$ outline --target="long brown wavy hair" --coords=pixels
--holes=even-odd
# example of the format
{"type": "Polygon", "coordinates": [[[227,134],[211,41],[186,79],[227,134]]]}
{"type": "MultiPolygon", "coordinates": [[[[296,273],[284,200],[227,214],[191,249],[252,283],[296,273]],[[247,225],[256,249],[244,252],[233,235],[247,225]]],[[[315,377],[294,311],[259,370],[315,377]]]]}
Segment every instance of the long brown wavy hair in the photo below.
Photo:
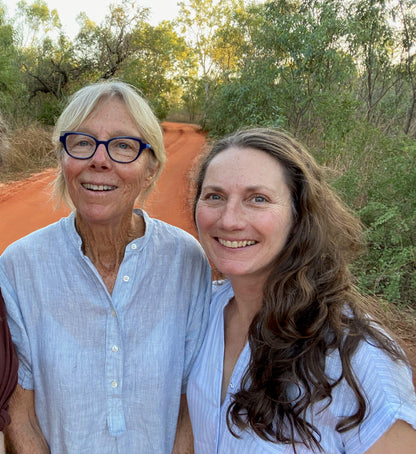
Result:
{"type": "Polygon", "coordinates": [[[322,450],[319,431],[306,417],[307,411],[318,402],[325,400],[330,404],[333,388],[344,379],[356,396],[357,412],[338,421],[336,431],[345,432],[359,425],[365,417],[367,408],[364,394],[354,373],[351,362],[358,345],[363,341],[370,342],[387,352],[394,360],[405,359],[399,347],[378,327],[382,312],[376,300],[360,294],[354,286],[354,280],[348,266],[362,250],[363,242],[362,227],[359,220],[338,197],[325,180],[323,170],[305,148],[287,133],[264,128],[253,128],[235,133],[217,142],[203,159],[194,183],[193,211],[194,215],[207,169],[214,157],[231,147],[239,148],[243,154],[249,148],[263,151],[278,161],[284,168],[286,181],[291,193],[294,223],[285,246],[274,260],[273,267],[263,289],[264,305],[252,322],[248,334],[251,355],[248,368],[243,378],[240,391],[235,394],[227,416],[228,426],[232,434],[234,425],[243,430],[251,428],[262,439],[275,442],[291,443],[296,452],[295,444],[300,442],[310,449],[322,450]],[[335,381],[325,374],[326,356],[334,351],[338,351],[342,366],[341,374],[335,381]],[[289,391],[294,385],[300,393],[294,398],[289,391]]]}

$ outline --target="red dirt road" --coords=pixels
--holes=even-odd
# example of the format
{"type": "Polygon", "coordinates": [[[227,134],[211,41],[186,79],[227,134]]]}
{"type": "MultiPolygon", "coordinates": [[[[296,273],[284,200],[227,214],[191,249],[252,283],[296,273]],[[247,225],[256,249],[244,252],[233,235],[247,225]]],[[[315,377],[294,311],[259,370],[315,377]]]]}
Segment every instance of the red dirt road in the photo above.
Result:
{"type": "MultiPolygon", "coordinates": [[[[154,190],[146,202],[144,208],[150,215],[182,228],[193,234],[195,233],[190,212],[185,205],[189,172],[196,158],[203,149],[205,142],[205,136],[197,126],[185,124],[164,122],[162,126],[164,130],[164,138],[167,154],[167,163],[154,190]]],[[[51,194],[52,190],[51,185],[55,177],[55,171],[51,169],[24,180],[6,185],[0,187],[0,254],[11,243],[33,231],[56,221],[69,213],[69,209],[65,207],[55,211],[51,194]]]]}

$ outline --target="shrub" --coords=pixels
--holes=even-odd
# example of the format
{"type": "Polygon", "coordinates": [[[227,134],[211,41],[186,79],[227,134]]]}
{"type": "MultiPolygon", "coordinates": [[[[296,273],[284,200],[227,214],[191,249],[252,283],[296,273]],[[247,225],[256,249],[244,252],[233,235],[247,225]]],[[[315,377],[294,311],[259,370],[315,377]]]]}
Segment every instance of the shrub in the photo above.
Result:
{"type": "MultiPolygon", "coordinates": [[[[343,198],[359,215],[365,227],[365,234],[368,246],[364,255],[353,264],[353,272],[358,278],[359,285],[362,290],[376,295],[388,301],[413,308],[416,312],[416,144],[408,138],[388,137],[368,127],[366,135],[359,133],[355,134],[356,146],[343,149],[343,174],[334,181],[334,186],[343,198]]],[[[366,128],[361,130],[364,134],[366,128]]]]}
{"type": "Polygon", "coordinates": [[[26,127],[19,127],[10,132],[8,136],[9,147],[5,150],[3,157],[3,164],[0,174],[3,180],[22,178],[29,175],[34,172],[50,167],[56,166],[56,160],[51,139],[50,131],[36,124],[33,124],[26,127]]]}
{"type": "Polygon", "coordinates": [[[416,269],[414,239],[414,227],[416,220],[416,212],[410,213],[406,216],[402,214],[399,206],[387,206],[382,203],[371,201],[358,213],[367,227],[366,236],[368,247],[366,254],[354,263],[354,270],[359,279],[359,286],[365,290],[382,297],[389,301],[412,307],[416,310],[416,269]]]}

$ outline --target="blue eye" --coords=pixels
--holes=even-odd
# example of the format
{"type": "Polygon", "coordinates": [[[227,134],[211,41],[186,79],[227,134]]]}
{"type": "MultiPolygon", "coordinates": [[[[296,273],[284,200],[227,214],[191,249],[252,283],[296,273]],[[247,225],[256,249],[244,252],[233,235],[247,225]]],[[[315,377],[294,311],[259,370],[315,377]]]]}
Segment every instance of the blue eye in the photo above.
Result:
{"type": "Polygon", "coordinates": [[[265,197],[264,197],[260,195],[257,195],[253,197],[253,201],[259,203],[265,202],[266,201],[265,197]]]}
{"type": "Polygon", "coordinates": [[[201,200],[212,202],[215,202],[221,200],[222,198],[219,194],[215,193],[208,193],[204,194],[201,194],[200,199],[201,200]]]}

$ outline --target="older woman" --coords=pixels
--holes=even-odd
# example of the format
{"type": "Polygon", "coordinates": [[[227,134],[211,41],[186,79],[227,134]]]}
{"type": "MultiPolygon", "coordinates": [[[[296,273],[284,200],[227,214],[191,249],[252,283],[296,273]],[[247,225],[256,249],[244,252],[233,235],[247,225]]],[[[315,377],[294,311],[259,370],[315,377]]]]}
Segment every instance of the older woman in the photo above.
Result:
{"type": "Polygon", "coordinates": [[[320,170],[312,158],[298,142],[284,133],[267,129],[252,129],[239,132],[218,142],[204,159],[196,182],[195,217],[201,243],[218,271],[229,278],[215,286],[206,338],[191,373],[188,388],[188,400],[195,441],[195,454],[311,453],[388,454],[413,454],[416,444],[416,398],[409,369],[399,348],[375,320],[369,300],[355,291],[347,265],[361,245],[361,226],[324,182],[320,170]]]}
{"type": "Polygon", "coordinates": [[[11,405],[12,424],[7,432],[11,452],[36,454],[41,453],[171,453],[174,445],[178,414],[189,372],[200,346],[205,329],[207,301],[210,297],[211,275],[209,265],[197,240],[179,229],[149,217],[142,209],[134,208],[150,191],[162,169],[165,154],[161,129],[149,106],[131,86],[115,81],[87,86],[74,95],[58,120],[54,134],[60,168],[55,191],[75,208],[71,215],[12,244],[0,257],[0,283],[7,307],[10,327],[20,360],[19,383],[11,405]]]}

